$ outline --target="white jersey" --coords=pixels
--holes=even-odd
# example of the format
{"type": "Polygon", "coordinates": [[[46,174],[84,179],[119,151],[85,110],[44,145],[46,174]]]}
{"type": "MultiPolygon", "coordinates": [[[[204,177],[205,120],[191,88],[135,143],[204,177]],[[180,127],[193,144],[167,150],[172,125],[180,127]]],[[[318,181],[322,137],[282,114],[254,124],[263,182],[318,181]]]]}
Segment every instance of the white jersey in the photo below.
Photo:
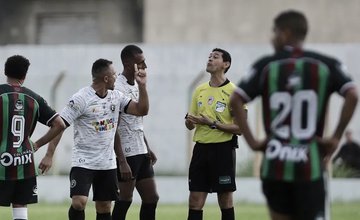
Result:
{"type": "MultiPolygon", "coordinates": [[[[122,147],[125,157],[127,157],[142,154],[146,154],[148,151],[144,140],[143,121],[143,116],[136,116],[128,114],[121,112],[120,117],[119,127],[122,147]]],[[[136,81],[134,85],[130,85],[127,81],[126,77],[120,74],[117,79],[115,83],[115,89],[119,90],[125,95],[134,100],[138,101],[139,97],[139,90],[136,81]]]]}
{"type": "Polygon", "coordinates": [[[125,107],[128,105],[131,99],[125,96],[120,92],[116,90],[108,90],[107,96],[103,98],[99,97],[91,86],[89,86],[80,90],[72,96],[67,106],[60,113],[61,117],[65,119],[68,124],[74,124],[74,143],[72,157],[72,167],[81,167],[96,170],[101,170],[116,169],[116,159],[114,149],[114,138],[118,122],[119,112],[123,112],[125,107]]]}

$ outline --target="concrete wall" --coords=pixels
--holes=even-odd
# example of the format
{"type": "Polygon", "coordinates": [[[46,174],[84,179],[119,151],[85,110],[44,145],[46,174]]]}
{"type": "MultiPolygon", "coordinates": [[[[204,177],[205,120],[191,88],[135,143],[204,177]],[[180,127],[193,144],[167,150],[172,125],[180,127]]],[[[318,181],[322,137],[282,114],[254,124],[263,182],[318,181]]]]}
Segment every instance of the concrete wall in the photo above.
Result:
{"type": "Polygon", "coordinates": [[[138,42],[142,41],[142,14],[141,1],[123,0],[119,1],[107,0],[98,1],[94,0],[20,0],[0,0],[0,44],[67,44],[108,43],[138,42]],[[43,26],[44,22],[52,22],[47,27],[52,29],[44,33],[43,26]],[[85,30],[89,20],[93,22],[92,26],[85,30]],[[48,39],[42,42],[42,34],[45,34],[48,39]],[[96,35],[96,37],[89,36],[89,31],[91,35],[96,35]]]}
{"type": "MultiPolygon", "coordinates": [[[[271,48],[266,44],[259,45],[239,44],[174,44],[170,45],[144,44],[142,46],[148,67],[148,90],[150,98],[150,111],[148,116],[144,118],[145,130],[149,143],[158,156],[158,162],[155,169],[158,174],[186,174],[187,172],[190,149],[194,143],[188,140],[190,136],[184,125],[184,116],[187,112],[192,90],[189,85],[204,71],[209,53],[213,47],[222,47],[226,49],[232,54],[233,60],[232,66],[227,74],[229,79],[236,82],[243,76],[253,61],[265,53],[271,52],[271,48]]],[[[22,54],[30,59],[31,64],[25,86],[33,89],[41,94],[59,111],[63,108],[71,95],[81,88],[91,84],[90,70],[93,62],[100,57],[109,59],[114,61],[114,65],[118,72],[122,71],[119,54],[124,45],[115,44],[111,45],[94,45],[84,46],[80,45],[36,46],[22,46],[24,45],[0,47],[0,72],[3,73],[3,64],[8,56],[15,54],[22,54]],[[56,79],[62,71],[66,74],[59,86],[55,96],[51,97],[51,90],[56,79]]],[[[360,87],[360,63],[358,59],[360,55],[360,44],[315,44],[310,46],[316,50],[322,51],[337,57],[345,63],[356,82],[360,87]]],[[[54,171],[64,173],[68,173],[70,166],[71,149],[73,144],[72,135],[72,127],[66,130],[57,150],[54,171]]],[[[335,94],[331,100],[329,122],[325,133],[329,134],[337,121],[340,106],[343,101],[335,94]]],[[[261,119],[259,115],[257,101],[249,106],[249,121],[259,137],[262,133],[260,124],[261,119]]],[[[237,151],[237,161],[238,169],[241,169],[246,161],[254,156],[248,149],[242,138],[240,138],[240,147],[237,151]]],[[[359,140],[360,136],[360,108],[358,108],[355,117],[350,126],[354,132],[354,138],[359,140]]],[[[34,139],[48,128],[39,125],[34,134],[34,139]]],[[[39,161],[45,151],[45,147],[36,154],[39,161]]],[[[205,74],[201,82],[208,80],[209,76],[205,74]]],[[[0,82],[4,82],[4,75],[0,74],[0,82]]]]}
{"type": "Polygon", "coordinates": [[[179,42],[210,43],[222,42],[235,43],[268,43],[271,32],[273,17],[277,15],[282,10],[291,8],[301,10],[307,15],[310,25],[310,33],[308,38],[308,42],[319,43],[337,43],[360,42],[360,27],[358,22],[360,19],[360,0],[347,0],[343,1],[335,0],[268,0],[195,0],[145,0],[144,41],[150,43],[175,43],[179,42]]]}

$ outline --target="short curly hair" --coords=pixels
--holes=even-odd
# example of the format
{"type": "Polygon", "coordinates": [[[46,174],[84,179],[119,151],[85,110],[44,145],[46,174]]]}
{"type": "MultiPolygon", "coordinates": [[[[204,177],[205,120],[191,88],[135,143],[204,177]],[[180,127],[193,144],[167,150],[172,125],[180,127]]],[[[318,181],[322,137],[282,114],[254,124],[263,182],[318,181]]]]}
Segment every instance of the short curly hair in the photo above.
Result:
{"type": "Polygon", "coordinates": [[[30,64],[29,60],[23,56],[19,55],[15,55],[10,57],[9,57],[5,63],[5,75],[9,77],[21,80],[25,78],[30,64]]]}

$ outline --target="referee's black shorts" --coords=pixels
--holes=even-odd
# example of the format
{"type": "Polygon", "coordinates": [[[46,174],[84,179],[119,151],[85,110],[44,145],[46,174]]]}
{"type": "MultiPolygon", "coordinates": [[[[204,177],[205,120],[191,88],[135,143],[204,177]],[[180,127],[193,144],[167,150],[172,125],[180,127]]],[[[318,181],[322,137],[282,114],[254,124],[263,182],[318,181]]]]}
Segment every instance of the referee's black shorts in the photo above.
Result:
{"type": "Polygon", "coordinates": [[[238,145],[233,140],[225,142],[219,143],[214,143],[206,144],[196,143],[194,147],[189,169],[189,191],[206,192],[215,192],[219,193],[224,192],[232,192],[236,190],[235,175],[235,166],[236,160],[235,149],[238,145]]]}

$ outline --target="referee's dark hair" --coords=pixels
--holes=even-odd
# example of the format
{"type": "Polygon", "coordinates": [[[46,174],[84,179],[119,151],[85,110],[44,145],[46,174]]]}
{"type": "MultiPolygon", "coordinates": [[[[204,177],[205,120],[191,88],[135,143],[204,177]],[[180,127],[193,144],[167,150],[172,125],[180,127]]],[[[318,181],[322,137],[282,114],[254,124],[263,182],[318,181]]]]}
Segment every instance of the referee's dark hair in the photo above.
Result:
{"type": "Polygon", "coordinates": [[[287,29],[291,31],[297,39],[302,40],[304,40],[307,34],[308,30],[308,24],[307,20],[305,16],[302,12],[294,10],[288,10],[282,12],[274,19],[274,23],[275,27],[281,29],[279,30],[283,30],[287,29]]]}
{"type": "Polygon", "coordinates": [[[213,52],[218,51],[216,52],[220,52],[222,53],[222,57],[224,62],[228,62],[230,63],[229,67],[225,69],[225,73],[227,72],[231,65],[231,57],[230,53],[223,49],[217,48],[215,48],[211,51],[213,52]]]}
{"type": "Polygon", "coordinates": [[[99,59],[95,61],[92,66],[92,76],[93,78],[97,78],[103,74],[101,73],[113,63],[114,62],[104,59],[99,59]]]}
{"type": "Polygon", "coordinates": [[[21,80],[25,79],[30,63],[28,59],[23,56],[19,55],[15,55],[10,57],[9,57],[5,63],[5,75],[9,77],[21,80]]]}

